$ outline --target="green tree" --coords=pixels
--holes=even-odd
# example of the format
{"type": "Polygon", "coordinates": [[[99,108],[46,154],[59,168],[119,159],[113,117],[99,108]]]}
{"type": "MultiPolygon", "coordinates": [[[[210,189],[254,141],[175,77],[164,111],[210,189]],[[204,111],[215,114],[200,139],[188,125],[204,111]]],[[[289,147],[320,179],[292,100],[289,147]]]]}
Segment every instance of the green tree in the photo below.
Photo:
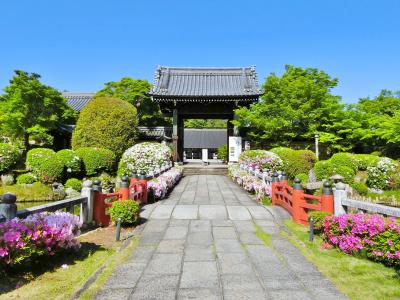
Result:
{"type": "Polygon", "coordinates": [[[95,97],[102,96],[115,97],[127,101],[136,107],[139,119],[139,125],[146,126],[156,126],[165,125],[166,121],[164,119],[158,104],[151,101],[151,98],[146,94],[150,91],[151,85],[147,80],[135,79],[128,77],[124,77],[119,81],[106,83],[104,88],[96,93],[95,97]]]}
{"type": "Polygon", "coordinates": [[[116,98],[108,97],[100,97],[98,96],[91,101],[80,113],[77,123],[72,135],[72,148],[75,150],[84,147],[101,147],[110,150],[119,158],[125,150],[133,145],[137,134],[137,115],[136,108],[128,102],[116,98]]]}
{"type": "Polygon", "coordinates": [[[67,106],[66,101],[62,96],[60,92],[53,88],[43,84],[39,81],[40,75],[17,70],[10,81],[10,85],[4,89],[5,93],[0,98],[0,131],[5,135],[15,139],[23,139],[25,148],[28,149],[29,145],[29,137],[35,136],[48,141],[52,141],[51,131],[57,128],[58,124],[69,121],[75,118],[75,114],[71,108],[67,106]]]}
{"type": "Polygon", "coordinates": [[[263,86],[265,93],[259,102],[252,105],[248,108],[244,107],[236,110],[237,119],[232,122],[238,126],[259,146],[288,146],[294,141],[311,141],[317,131],[324,137],[328,137],[324,141],[330,145],[340,146],[341,136],[337,136],[335,130],[329,127],[334,119],[343,120],[342,110],[345,106],[340,103],[340,97],[331,94],[331,89],[335,87],[338,81],[336,78],[332,79],[329,75],[320,70],[312,68],[305,69],[287,65],[282,76],[272,74],[268,76],[263,86]]]}

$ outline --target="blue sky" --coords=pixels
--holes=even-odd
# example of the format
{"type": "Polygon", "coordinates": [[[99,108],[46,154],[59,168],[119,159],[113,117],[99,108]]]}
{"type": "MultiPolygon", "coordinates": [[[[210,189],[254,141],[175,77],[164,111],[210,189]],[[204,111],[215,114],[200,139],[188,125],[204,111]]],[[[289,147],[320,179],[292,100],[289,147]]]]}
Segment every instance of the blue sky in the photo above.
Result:
{"type": "Polygon", "coordinates": [[[338,0],[333,1],[313,0],[239,1],[234,0],[226,1],[210,0],[192,1],[154,0],[150,1],[122,0],[107,1],[77,0],[2,0],[0,4],[0,90],[6,86],[15,68],[41,74],[43,82],[61,90],[85,92],[96,91],[102,88],[104,82],[117,80],[124,76],[147,79],[152,82],[156,65],[183,66],[241,66],[256,65],[261,83],[270,72],[282,74],[285,64],[320,68],[339,80],[339,86],[333,92],[342,96],[345,103],[355,102],[361,97],[377,95],[381,89],[400,90],[400,24],[399,19],[400,1],[338,0]]]}

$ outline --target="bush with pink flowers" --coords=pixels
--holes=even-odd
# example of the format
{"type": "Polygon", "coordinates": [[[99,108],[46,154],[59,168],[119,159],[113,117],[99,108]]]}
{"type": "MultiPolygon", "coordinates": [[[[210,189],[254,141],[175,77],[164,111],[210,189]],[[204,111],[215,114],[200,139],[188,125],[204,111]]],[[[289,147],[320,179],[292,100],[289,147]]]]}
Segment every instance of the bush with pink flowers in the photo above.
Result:
{"type": "Polygon", "coordinates": [[[74,250],[79,249],[81,243],[76,239],[80,232],[81,224],[78,217],[68,213],[62,212],[49,213],[45,212],[36,214],[29,216],[25,219],[15,219],[0,224],[0,266],[15,266],[29,261],[31,262],[40,257],[47,256],[51,256],[61,251],[70,249],[74,250]]]}
{"type": "Polygon", "coordinates": [[[158,177],[153,179],[148,182],[148,189],[152,191],[154,196],[156,200],[162,199],[166,196],[168,192],[172,190],[173,188],[179,181],[182,176],[183,170],[181,167],[174,167],[159,176],[158,177]]]}
{"type": "Polygon", "coordinates": [[[394,218],[385,218],[381,215],[359,214],[346,214],[339,216],[329,216],[324,219],[324,238],[330,244],[338,248],[342,251],[348,254],[357,254],[364,255],[371,259],[385,264],[391,266],[400,267],[400,227],[394,218]]]}

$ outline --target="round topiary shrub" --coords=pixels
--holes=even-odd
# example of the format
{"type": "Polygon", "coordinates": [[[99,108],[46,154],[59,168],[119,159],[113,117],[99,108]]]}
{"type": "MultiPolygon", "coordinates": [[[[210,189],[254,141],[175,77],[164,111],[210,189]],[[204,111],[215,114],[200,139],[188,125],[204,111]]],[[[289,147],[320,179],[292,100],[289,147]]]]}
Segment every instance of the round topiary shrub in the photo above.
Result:
{"type": "Polygon", "coordinates": [[[352,168],[355,172],[357,169],[357,161],[355,157],[351,153],[347,153],[343,152],[344,153],[337,153],[333,155],[330,159],[334,167],[347,167],[352,168]]]}
{"type": "Polygon", "coordinates": [[[325,217],[330,216],[330,214],[326,212],[322,211],[312,211],[309,213],[308,220],[309,222],[311,218],[311,216],[314,220],[314,233],[319,234],[323,233],[324,225],[324,221],[325,217]]]}
{"type": "Polygon", "coordinates": [[[272,152],[263,150],[248,150],[243,152],[240,156],[239,161],[240,164],[244,164],[250,167],[257,167],[261,169],[267,169],[273,171],[282,170],[283,164],[282,159],[276,154],[272,152]]]}
{"type": "Polygon", "coordinates": [[[60,161],[64,164],[66,172],[69,173],[78,173],[81,171],[82,161],[76,154],[73,150],[68,149],[64,149],[57,152],[56,155],[60,161]]]}
{"type": "Polygon", "coordinates": [[[133,145],[137,132],[136,128],[138,121],[136,108],[131,104],[126,101],[110,97],[96,97],[81,111],[75,128],[72,135],[72,147],[74,150],[85,147],[102,147],[110,150],[119,158],[127,148],[133,145]]]}
{"type": "Polygon", "coordinates": [[[317,180],[320,180],[327,179],[333,175],[333,166],[330,160],[323,160],[316,163],[315,162],[314,170],[317,180]]]}
{"type": "Polygon", "coordinates": [[[309,179],[308,180],[308,175],[304,173],[300,173],[296,175],[295,178],[299,178],[303,184],[307,183],[309,179]]]}
{"type": "Polygon", "coordinates": [[[343,181],[346,183],[350,184],[350,183],[354,182],[355,172],[353,168],[345,166],[339,165],[333,167],[333,173],[332,175],[338,174],[344,177],[343,181]]]}
{"type": "Polygon", "coordinates": [[[272,152],[278,155],[282,159],[283,163],[283,170],[286,172],[288,177],[292,179],[295,178],[296,174],[303,173],[307,173],[313,168],[316,161],[316,156],[312,151],[308,150],[294,150],[289,148],[283,147],[278,147],[270,150],[272,152]]]}
{"type": "Polygon", "coordinates": [[[124,224],[130,225],[135,223],[138,217],[139,208],[139,204],[136,201],[132,200],[124,200],[122,201],[117,201],[113,202],[112,206],[109,210],[110,218],[111,216],[112,221],[116,223],[119,217],[121,219],[121,223],[124,224]]]}
{"type": "Polygon", "coordinates": [[[17,184],[34,184],[32,183],[37,182],[37,180],[36,176],[31,173],[25,173],[27,174],[22,174],[18,176],[16,180],[17,182],[17,184]]]}
{"type": "Polygon", "coordinates": [[[71,188],[75,190],[76,191],[80,191],[82,187],[82,183],[79,179],[73,178],[71,178],[67,180],[64,186],[66,187],[64,188],[71,188]]]}
{"type": "Polygon", "coordinates": [[[124,174],[130,175],[134,172],[143,172],[147,174],[154,169],[164,164],[164,163],[171,162],[172,157],[172,153],[171,149],[167,146],[162,144],[149,142],[145,142],[143,143],[137,144],[125,151],[120,161],[118,169],[118,175],[120,176],[124,174]]]}
{"type": "Polygon", "coordinates": [[[7,143],[0,143],[0,173],[4,172],[8,170],[14,165],[17,163],[20,157],[20,153],[17,147],[7,143]]]}
{"type": "Polygon", "coordinates": [[[99,174],[104,171],[110,172],[114,169],[115,163],[115,156],[111,150],[100,148],[85,147],[76,150],[75,152],[78,157],[83,161],[84,168],[87,176],[91,176],[99,174]]]}
{"type": "Polygon", "coordinates": [[[40,182],[46,183],[50,183],[61,179],[63,173],[64,167],[63,163],[58,159],[54,151],[50,149],[44,148],[36,148],[31,150],[27,152],[26,166],[28,170],[32,171],[33,175],[37,177],[40,182]]]}

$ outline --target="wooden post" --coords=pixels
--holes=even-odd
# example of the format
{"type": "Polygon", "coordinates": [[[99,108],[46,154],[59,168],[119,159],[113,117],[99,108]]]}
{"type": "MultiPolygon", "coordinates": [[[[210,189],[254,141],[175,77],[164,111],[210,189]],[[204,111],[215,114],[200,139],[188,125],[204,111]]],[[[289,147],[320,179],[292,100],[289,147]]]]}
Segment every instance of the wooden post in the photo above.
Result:
{"type": "Polygon", "coordinates": [[[302,210],[301,204],[304,200],[304,192],[301,184],[301,180],[299,178],[295,178],[294,181],[292,197],[292,203],[293,207],[292,216],[294,222],[300,224],[302,224],[301,220],[302,210]]]}
{"type": "Polygon", "coordinates": [[[321,199],[321,210],[328,213],[333,214],[334,214],[334,198],[332,190],[331,185],[327,180],[323,185],[323,191],[321,199]]]}
{"type": "Polygon", "coordinates": [[[119,188],[119,192],[121,195],[121,200],[125,200],[129,199],[129,180],[128,176],[125,175],[121,177],[120,187],[119,188]]]}
{"type": "Polygon", "coordinates": [[[274,172],[272,176],[271,193],[271,203],[272,205],[276,205],[277,200],[276,197],[276,192],[277,186],[279,182],[278,173],[276,172],[274,172]]]}

